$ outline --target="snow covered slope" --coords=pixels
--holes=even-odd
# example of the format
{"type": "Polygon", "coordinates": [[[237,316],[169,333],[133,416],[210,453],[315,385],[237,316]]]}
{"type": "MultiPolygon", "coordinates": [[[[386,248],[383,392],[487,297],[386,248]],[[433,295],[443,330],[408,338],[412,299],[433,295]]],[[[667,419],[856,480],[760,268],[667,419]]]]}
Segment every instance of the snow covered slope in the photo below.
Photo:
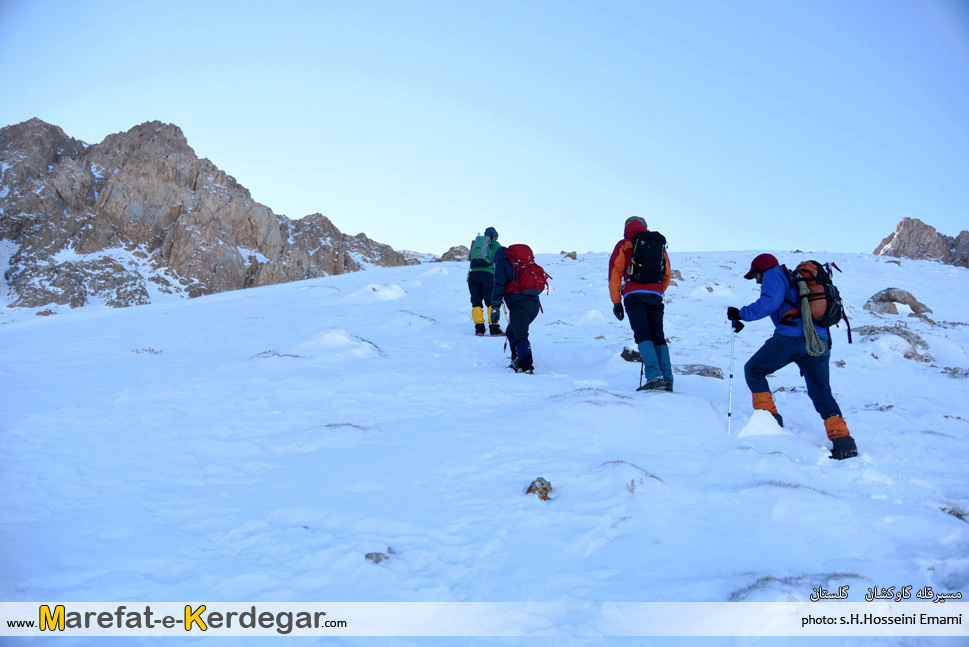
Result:
{"type": "MultiPolygon", "coordinates": [[[[474,338],[463,262],[388,268],[125,309],[89,308],[0,324],[0,373],[4,389],[0,426],[0,600],[445,601],[806,601],[815,587],[931,586],[941,591],[969,590],[969,355],[969,269],[863,255],[774,253],[789,267],[808,257],[835,262],[845,273],[835,275],[856,333],[850,346],[843,328],[834,330],[832,386],[861,452],[855,460],[831,461],[823,428],[793,367],[784,368],[771,381],[786,428],[753,414],[741,367],[772,331],[768,321],[751,323],[736,339],[732,433],[727,433],[728,379],[678,374],[675,393],[637,393],[640,367],[619,357],[624,346],[634,347],[628,323],[613,318],[606,283],[607,254],[537,257],[554,279],[532,333],[536,375],[512,374],[501,338],[474,338]],[[870,295],[889,286],[907,289],[934,311],[928,317],[877,316],[861,308],[870,295]],[[910,342],[895,333],[858,334],[858,328],[900,326],[924,341],[913,361],[910,342]],[[539,475],[552,482],[553,498],[545,503],[524,490],[539,475]]],[[[755,252],[671,253],[681,277],[667,295],[666,325],[674,366],[710,365],[728,374],[731,347],[725,307],[753,302],[759,288],[741,278],[755,252]]],[[[453,641],[396,639],[367,644],[457,644],[453,641]]],[[[324,644],[364,644],[362,638],[324,644]]]]}

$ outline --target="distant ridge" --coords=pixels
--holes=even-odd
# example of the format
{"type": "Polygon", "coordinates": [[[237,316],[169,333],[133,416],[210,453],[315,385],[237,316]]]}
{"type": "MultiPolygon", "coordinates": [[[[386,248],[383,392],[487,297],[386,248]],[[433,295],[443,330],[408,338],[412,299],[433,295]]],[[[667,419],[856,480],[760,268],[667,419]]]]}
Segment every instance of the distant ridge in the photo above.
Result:
{"type": "Polygon", "coordinates": [[[905,218],[898,225],[894,233],[884,239],[873,253],[879,255],[923,260],[932,260],[956,266],[969,267],[969,231],[962,230],[955,238],[941,234],[934,228],[917,219],[905,218]]]}
{"type": "Polygon", "coordinates": [[[207,159],[199,159],[178,126],[153,121],[107,137],[99,144],[89,145],[66,135],[62,129],[35,118],[0,130],[0,269],[4,274],[6,305],[35,308],[51,305],[81,306],[91,303],[124,306],[148,303],[168,293],[189,297],[355,271],[371,266],[395,266],[418,262],[362,234],[352,236],[342,233],[328,218],[318,213],[294,221],[253,200],[248,190],[207,159]]]}

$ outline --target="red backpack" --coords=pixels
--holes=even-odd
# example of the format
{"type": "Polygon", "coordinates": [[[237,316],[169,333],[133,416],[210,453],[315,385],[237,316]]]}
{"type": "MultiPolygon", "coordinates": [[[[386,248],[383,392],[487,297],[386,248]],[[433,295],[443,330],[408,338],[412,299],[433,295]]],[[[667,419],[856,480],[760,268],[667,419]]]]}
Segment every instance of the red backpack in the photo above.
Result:
{"type": "Polygon", "coordinates": [[[548,279],[552,279],[535,260],[534,255],[529,246],[522,244],[515,244],[507,247],[505,251],[505,256],[510,262],[514,270],[514,279],[506,287],[505,294],[522,293],[528,295],[538,295],[544,290],[548,290],[548,279]]]}

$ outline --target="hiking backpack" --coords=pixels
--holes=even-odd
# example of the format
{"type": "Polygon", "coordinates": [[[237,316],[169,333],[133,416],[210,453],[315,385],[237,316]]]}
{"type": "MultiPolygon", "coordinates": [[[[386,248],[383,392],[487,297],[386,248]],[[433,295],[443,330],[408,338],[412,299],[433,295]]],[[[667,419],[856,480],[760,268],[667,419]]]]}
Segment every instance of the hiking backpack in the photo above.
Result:
{"type": "Polygon", "coordinates": [[[666,240],[664,236],[658,232],[652,231],[639,231],[632,237],[631,259],[628,271],[629,281],[640,283],[662,283],[665,277],[666,269],[666,258],[665,254],[666,240]]]}
{"type": "Polygon", "coordinates": [[[821,264],[816,261],[808,260],[800,263],[793,273],[785,268],[791,285],[799,296],[798,303],[783,314],[781,320],[786,321],[801,318],[801,299],[807,299],[811,309],[812,321],[816,327],[829,328],[838,325],[843,319],[848,329],[848,339],[851,344],[850,324],[847,319],[842,300],[838,289],[833,283],[831,275],[831,267],[840,271],[835,264],[821,264]],[[808,292],[801,296],[800,284],[806,285],[808,292]]]}
{"type": "Polygon", "coordinates": [[[492,265],[494,253],[491,246],[492,242],[492,237],[482,235],[476,237],[472,243],[470,254],[470,264],[471,268],[487,267],[492,265]]]}
{"type": "Polygon", "coordinates": [[[515,244],[507,247],[505,251],[505,256],[512,265],[514,272],[514,278],[506,287],[505,294],[523,293],[529,295],[537,295],[548,288],[548,279],[552,279],[542,267],[535,262],[534,255],[529,246],[522,244],[515,244]]]}

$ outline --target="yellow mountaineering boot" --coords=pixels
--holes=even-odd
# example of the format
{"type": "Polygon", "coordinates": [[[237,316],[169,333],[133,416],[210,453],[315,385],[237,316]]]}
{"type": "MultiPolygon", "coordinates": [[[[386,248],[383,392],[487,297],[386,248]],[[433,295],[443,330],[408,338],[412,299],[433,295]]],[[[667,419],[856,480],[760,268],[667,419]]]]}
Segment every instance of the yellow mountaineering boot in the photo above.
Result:
{"type": "Polygon", "coordinates": [[[483,336],[485,332],[485,322],[483,312],[483,308],[480,306],[474,306],[472,309],[472,317],[475,324],[475,334],[479,336],[483,336]]]}

